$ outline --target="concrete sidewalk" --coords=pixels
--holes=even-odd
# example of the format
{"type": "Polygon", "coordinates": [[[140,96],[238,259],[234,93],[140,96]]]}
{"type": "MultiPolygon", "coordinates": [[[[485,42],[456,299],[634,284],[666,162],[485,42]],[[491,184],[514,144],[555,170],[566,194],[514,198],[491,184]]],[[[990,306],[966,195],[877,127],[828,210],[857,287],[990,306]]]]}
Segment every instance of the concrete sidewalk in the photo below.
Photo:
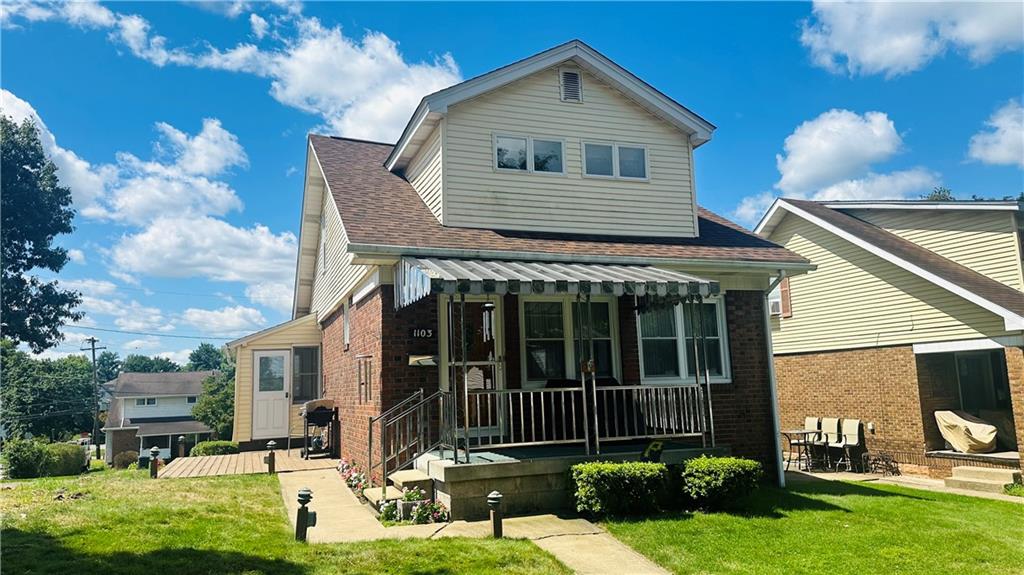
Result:
{"type": "MultiPolygon", "coordinates": [[[[293,526],[298,506],[297,491],[306,486],[314,493],[309,508],[318,512],[318,525],[308,531],[308,540],[313,543],[330,543],[409,538],[466,537],[488,538],[492,531],[488,521],[456,521],[451,523],[384,527],[347,487],[335,470],[298,471],[278,476],[289,519],[293,526]]],[[[528,539],[547,551],[577,574],[665,574],[669,573],[589,521],[579,518],[563,518],[551,515],[506,518],[503,523],[505,537],[528,539]]]]}

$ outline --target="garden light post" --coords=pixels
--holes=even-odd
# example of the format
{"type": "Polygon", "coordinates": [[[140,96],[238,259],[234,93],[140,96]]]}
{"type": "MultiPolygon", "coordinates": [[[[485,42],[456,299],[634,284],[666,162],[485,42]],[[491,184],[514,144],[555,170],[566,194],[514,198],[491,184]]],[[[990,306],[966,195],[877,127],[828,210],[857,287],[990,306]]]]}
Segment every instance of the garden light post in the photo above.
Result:
{"type": "Polygon", "coordinates": [[[272,440],[267,443],[267,448],[269,452],[264,458],[264,462],[267,466],[268,474],[275,474],[275,454],[276,442],[272,440]]]}
{"type": "Polygon", "coordinates": [[[160,448],[154,445],[150,449],[150,456],[149,465],[150,477],[154,479],[157,478],[158,468],[158,460],[160,453],[160,448]]]}
{"type": "Polygon", "coordinates": [[[178,444],[178,457],[185,457],[186,453],[185,452],[186,443],[186,439],[184,435],[180,435],[177,440],[178,444]]]}
{"type": "Polygon", "coordinates": [[[492,534],[494,538],[503,538],[502,521],[502,516],[501,503],[504,496],[496,490],[491,492],[487,496],[487,504],[490,509],[490,516],[492,527],[492,534]]]}
{"type": "Polygon", "coordinates": [[[299,504],[296,521],[295,536],[296,540],[301,541],[307,541],[307,528],[316,526],[316,512],[311,510],[306,506],[312,501],[312,491],[307,487],[299,490],[297,499],[299,504]]]}

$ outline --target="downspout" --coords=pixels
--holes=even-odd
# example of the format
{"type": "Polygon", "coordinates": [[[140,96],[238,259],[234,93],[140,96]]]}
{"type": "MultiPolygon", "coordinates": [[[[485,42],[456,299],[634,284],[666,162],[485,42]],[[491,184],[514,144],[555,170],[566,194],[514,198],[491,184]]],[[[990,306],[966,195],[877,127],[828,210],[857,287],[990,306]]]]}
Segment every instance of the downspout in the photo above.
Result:
{"type": "Polygon", "coordinates": [[[773,441],[775,451],[778,487],[782,488],[786,486],[781,447],[781,429],[778,400],[776,372],[774,366],[774,359],[770,316],[769,295],[786,277],[786,270],[780,270],[777,278],[771,282],[763,294],[763,319],[767,352],[769,383],[772,409],[773,441]]]}

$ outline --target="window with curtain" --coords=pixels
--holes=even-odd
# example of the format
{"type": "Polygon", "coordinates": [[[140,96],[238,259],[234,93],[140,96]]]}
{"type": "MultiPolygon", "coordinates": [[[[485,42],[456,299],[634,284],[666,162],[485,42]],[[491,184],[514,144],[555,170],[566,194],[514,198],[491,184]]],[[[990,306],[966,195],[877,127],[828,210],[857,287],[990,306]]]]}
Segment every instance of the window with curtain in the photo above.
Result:
{"type": "Polygon", "coordinates": [[[298,347],[293,349],[293,364],[292,391],[293,403],[302,403],[319,398],[319,349],[315,347],[298,347]]]}
{"type": "MultiPolygon", "coordinates": [[[[698,339],[696,352],[700,354],[699,359],[702,367],[706,357],[708,370],[710,377],[724,377],[723,350],[722,339],[720,335],[718,317],[718,303],[702,303],[699,307],[703,320],[704,339],[703,343],[698,339]]],[[[692,377],[695,373],[697,363],[694,359],[694,330],[699,332],[701,316],[694,317],[691,324],[690,306],[682,306],[684,319],[684,329],[687,333],[685,340],[685,347],[687,374],[692,377]]]]}
{"type": "Polygon", "coordinates": [[[638,327],[640,332],[641,362],[642,375],[645,380],[691,382],[699,363],[702,377],[706,358],[710,381],[729,382],[730,371],[723,299],[717,298],[706,301],[699,306],[699,315],[691,317],[689,305],[646,309],[638,314],[638,327]],[[694,333],[699,333],[701,317],[704,323],[704,340],[697,339],[696,360],[694,345],[694,333]]]}
{"type": "Polygon", "coordinates": [[[526,301],[523,305],[525,353],[527,379],[534,380],[560,379],[566,377],[564,340],[565,334],[562,301],[526,301]]]}
{"type": "Polygon", "coordinates": [[[676,316],[676,308],[668,307],[660,307],[645,310],[639,314],[639,323],[641,338],[643,373],[644,377],[678,377],[680,373],[679,364],[676,316]]]}

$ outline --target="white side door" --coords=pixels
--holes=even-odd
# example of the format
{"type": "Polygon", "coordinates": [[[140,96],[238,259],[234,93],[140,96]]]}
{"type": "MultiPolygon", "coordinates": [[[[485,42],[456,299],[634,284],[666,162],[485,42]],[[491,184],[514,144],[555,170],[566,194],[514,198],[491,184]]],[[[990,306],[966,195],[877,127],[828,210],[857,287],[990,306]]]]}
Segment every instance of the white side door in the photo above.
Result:
{"type": "Polygon", "coordinates": [[[273,351],[255,351],[253,370],[253,398],[252,439],[260,439],[279,438],[288,436],[289,391],[291,387],[291,350],[275,350],[273,351]]]}

